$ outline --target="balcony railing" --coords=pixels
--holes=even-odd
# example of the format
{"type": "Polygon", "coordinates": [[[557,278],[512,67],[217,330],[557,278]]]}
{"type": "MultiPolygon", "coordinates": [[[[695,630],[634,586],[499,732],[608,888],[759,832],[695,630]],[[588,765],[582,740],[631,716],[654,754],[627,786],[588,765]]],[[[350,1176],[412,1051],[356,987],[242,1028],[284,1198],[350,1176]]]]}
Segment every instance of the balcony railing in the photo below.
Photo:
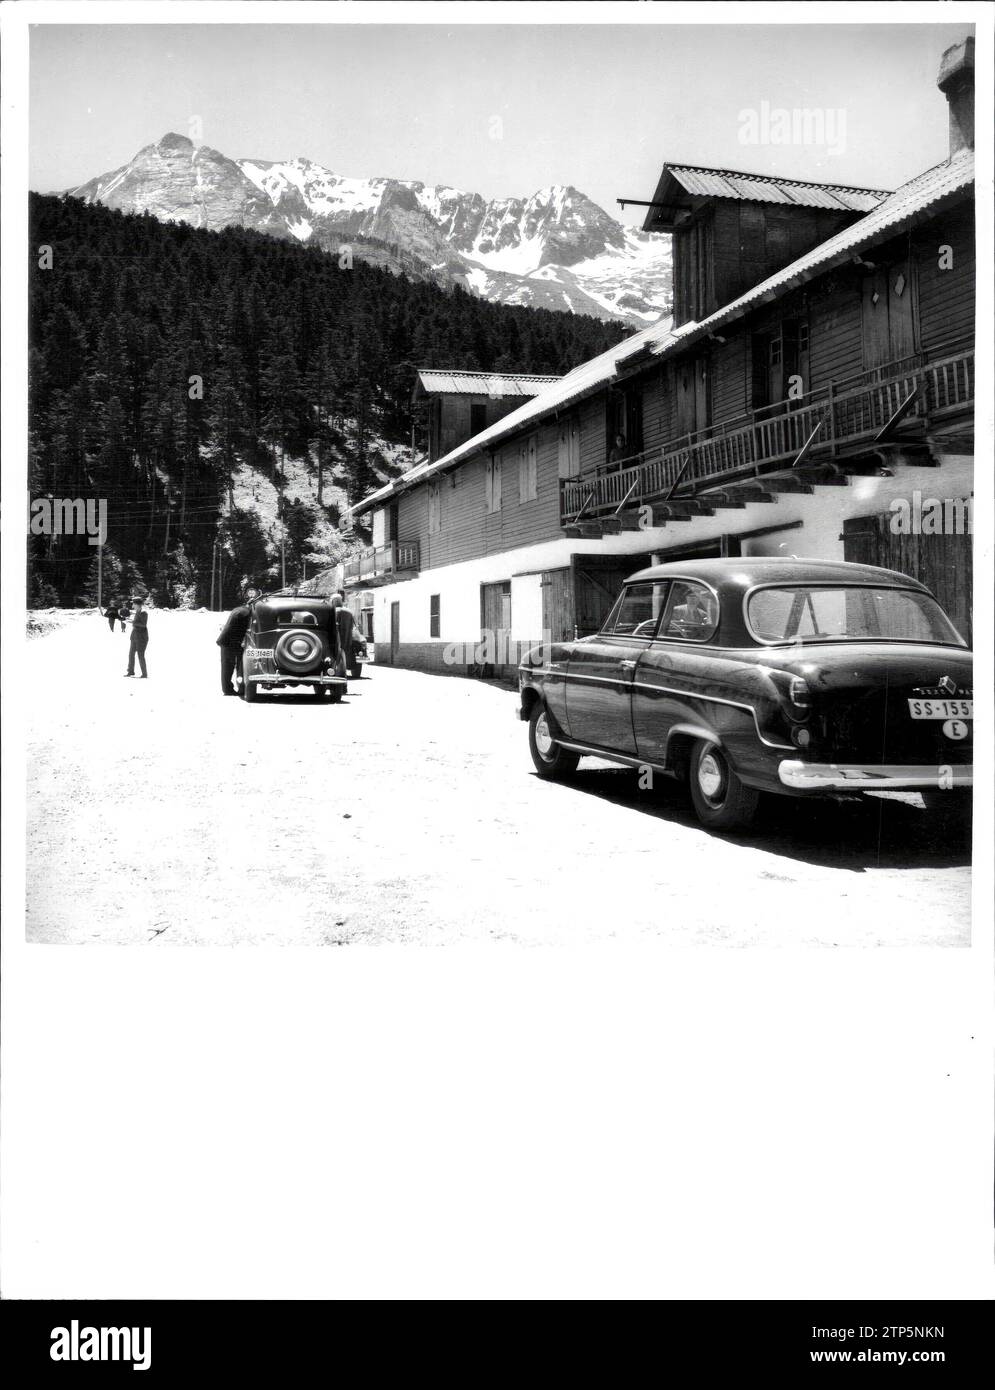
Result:
{"type": "Polygon", "coordinates": [[[419,547],[417,542],[404,542],[392,541],[380,546],[370,547],[344,561],[344,583],[349,586],[362,585],[369,586],[386,583],[402,575],[416,573],[419,568],[419,547]]]}
{"type": "Polygon", "coordinates": [[[925,423],[967,409],[974,400],[974,348],[926,361],[919,355],[873,369],[792,401],[757,410],[715,426],[668,441],[663,447],[648,451],[612,471],[602,468],[560,482],[561,523],[607,515],[665,497],[673,489],[694,492],[703,487],[753,476],[762,468],[791,465],[805,450],[805,462],[822,463],[876,437],[899,415],[898,427],[908,435],[910,423],[922,434],[925,423]]]}

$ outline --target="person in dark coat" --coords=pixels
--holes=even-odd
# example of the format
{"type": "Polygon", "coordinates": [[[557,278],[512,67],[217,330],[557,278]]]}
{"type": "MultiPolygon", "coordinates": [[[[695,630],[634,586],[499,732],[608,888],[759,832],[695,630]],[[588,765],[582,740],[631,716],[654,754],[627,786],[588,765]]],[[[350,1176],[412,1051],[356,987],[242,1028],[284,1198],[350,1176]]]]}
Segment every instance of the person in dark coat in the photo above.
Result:
{"type": "Polygon", "coordinates": [[[145,657],[145,652],[148,642],[148,616],[145,610],[143,600],[137,599],[135,604],[129,652],[128,669],[125,673],[126,677],[133,677],[136,655],[141,671],[141,679],[147,678],[147,669],[145,657]]]}
{"type": "Polygon", "coordinates": [[[354,644],[355,620],[351,611],[344,606],[344,595],[340,592],[336,592],[332,596],[330,601],[334,609],[341,659],[347,671],[351,670],[354,664],[354,644]]]}
{"type": "Polygon", "coordinates": [[[250,623],[251,615],[251,605],[259,597],[257,589],[247,589],[244,603],[232,610],[217,640],[220,650],[221,682],[222,694],[226,696],[235,696],[239,693],[233,684],[233,677],[237,671],[241,677],[242,644],[250,623]]]}
{"type": "Polygon", "coordinates": [[[122,633],[126,628],[126,624],[131,615],[131,609],[128,601],[124,599],[119,606],[119,617],[122,633]]]}
{"type": "Polygon", "coordinates": [[[104,615],[108,621],[110,632],[114,632],[116,622],[120,621],[120,614],[116,605],[112,603],[104,610],[104,615]]]}

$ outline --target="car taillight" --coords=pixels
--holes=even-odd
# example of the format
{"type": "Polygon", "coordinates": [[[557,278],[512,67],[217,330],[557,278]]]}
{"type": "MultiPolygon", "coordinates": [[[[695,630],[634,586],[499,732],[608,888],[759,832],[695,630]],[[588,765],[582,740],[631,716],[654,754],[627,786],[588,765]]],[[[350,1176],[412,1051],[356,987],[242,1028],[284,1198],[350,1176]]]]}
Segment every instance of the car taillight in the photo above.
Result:
{"type": "Polygon", "coordinates": [[[791,678],[789,689],[789,699],[797,711],[808,712],[811,708],[811,693],[805,679],[799,675],[791,678]]]}

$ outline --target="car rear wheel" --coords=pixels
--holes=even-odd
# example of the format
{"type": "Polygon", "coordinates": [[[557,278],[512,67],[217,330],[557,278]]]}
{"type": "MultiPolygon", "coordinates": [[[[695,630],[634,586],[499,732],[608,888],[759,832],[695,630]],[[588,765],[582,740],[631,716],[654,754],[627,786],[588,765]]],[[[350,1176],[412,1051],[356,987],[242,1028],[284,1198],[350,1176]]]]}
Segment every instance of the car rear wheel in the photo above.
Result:
{"type": "Polygon", "coordinates": [[[564,748],[555,741],[555,723],[544,704],[537,703],[532,711],[529,723],[529,741],[530,751],[536,771],[541,778],[554,779],[567,776],[576,770],[579,760],[578,755],[564,748]]]}
{"type": "Polygon", "coordinates": [[[255,702],[259,699],[258,691],[258,687],[255,682],[248,680],[243,680],[243,696],[245,701],[249,703],[255,702]]]}
{"type": "Polygon", "coordinates": [[[690,790],[693,807],[700,822],[708,828],[719,829],[745,828],[753,821],[759,799],[759,792],[743,784],[730,765],[723,751],[717,744],[700,739],[693,747],[690,768],[690,790]]]}
{"type": "Polygon", "coordinates": [[[349,667],[349,677],[354,680],[361,680],[362,662],[352,662],[349,667]]]}
{"type": "Polygon", "coordinates": [[[339,703],[343,699],[344,689],[342,686],[333,686],[329,688],[329,695],[331,703],[339,703]]]}

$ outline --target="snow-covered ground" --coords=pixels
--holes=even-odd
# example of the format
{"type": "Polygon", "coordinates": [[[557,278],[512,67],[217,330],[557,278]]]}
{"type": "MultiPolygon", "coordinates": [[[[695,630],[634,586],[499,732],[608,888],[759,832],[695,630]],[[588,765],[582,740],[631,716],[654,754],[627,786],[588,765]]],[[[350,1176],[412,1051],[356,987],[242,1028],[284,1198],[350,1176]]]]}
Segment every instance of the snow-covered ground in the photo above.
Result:
{"type": "Polygon", "coordinates": [[[147,681],[123,679],[128,639],[94,614],[79,614],[33,643],[28,741],[28,938],[38,942],[180,945],[515,942],[528,945],[660,939],[674,945],[966,945],[969,941],[969,848],[962,834],[940,845],[932,818],[913,805],[880,801],[856,806],[781,802],[748,840],[709,835],[695,823],[680,787],[641,793],[636,772],[590,763],[566,784],[541,783],[533,773],[514,693],[494,685],[376,667],[336,707],[307,694],[275,696],[251,706],[220,696],[216,640],[221,613],[152,611],[147,681]]]}

